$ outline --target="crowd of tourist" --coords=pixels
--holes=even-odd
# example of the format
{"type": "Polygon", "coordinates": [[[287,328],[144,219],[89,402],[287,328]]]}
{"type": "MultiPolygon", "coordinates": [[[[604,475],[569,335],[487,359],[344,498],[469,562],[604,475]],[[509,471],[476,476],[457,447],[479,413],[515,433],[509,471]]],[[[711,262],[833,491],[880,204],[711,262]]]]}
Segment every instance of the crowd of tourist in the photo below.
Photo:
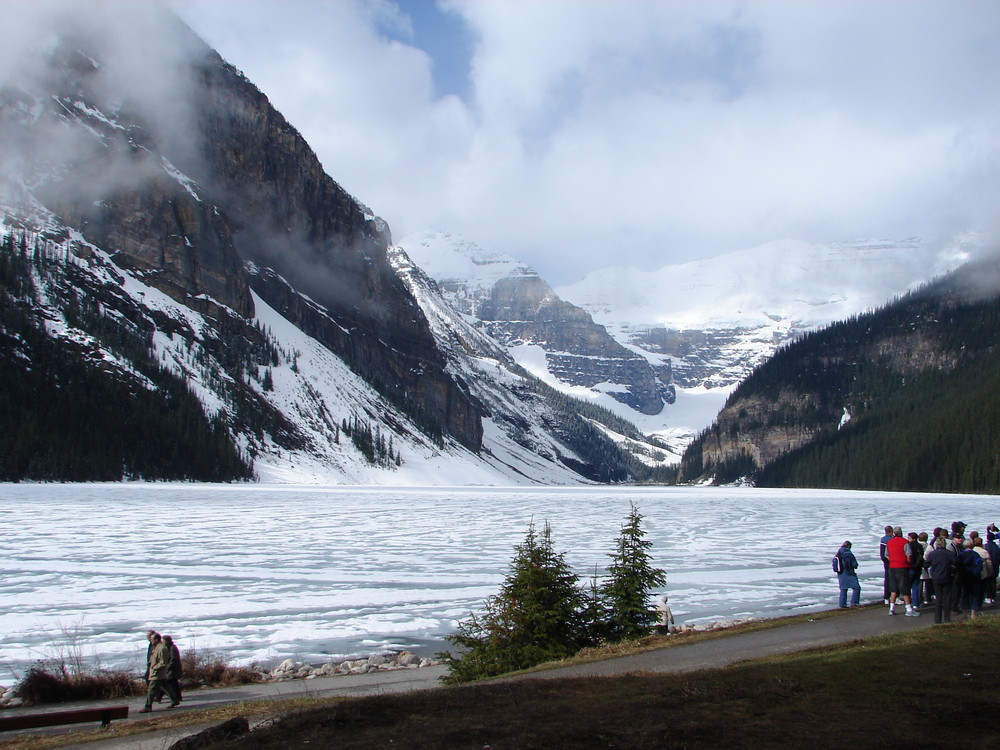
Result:
{"type": "MultiPolygon", "coordinates": [[[[952,614],[969,613],[970,618],[977,617],[984,603],[993,603],[997,594],[997,576],[1000,571],[1000,530],[994,523],[988,526],[985,542],[975,529],[966,535],[967,524],[957,520],[948,528],[937,527],[931,533],[910,531],[905,536],[900,526],[886,526],[879,553],[884,568],[883,599],[890,615],[896,615],[898,602],[903,602],[905,616],[920,616],[919,608],[934,605],[934,623],[950,622],[952,614]]],[[[840,590],[839,607],[860,606],[860,585],[857,574],[858,563],[850,541],[845,541],[833,559],[833,569],[837,573],[840,590]],[[852,592],[848,605],[848,591],[852,592]]]]}

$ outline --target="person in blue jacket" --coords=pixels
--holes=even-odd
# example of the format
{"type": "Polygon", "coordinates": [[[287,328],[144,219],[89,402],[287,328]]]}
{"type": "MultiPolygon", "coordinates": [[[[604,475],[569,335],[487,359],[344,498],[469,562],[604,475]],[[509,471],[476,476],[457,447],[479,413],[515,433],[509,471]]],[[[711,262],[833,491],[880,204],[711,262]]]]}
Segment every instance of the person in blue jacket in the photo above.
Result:
{"type": "Polygon", "coordinates": [[[840,591],[839,600],[839,605],[842,609],[847,607],[847,590],[851,589],[852,593],[850,606],[854,607],[859,606],[861,589],[857,574],[858,562],[851,549],[851,542],[846,540],[838,551],[837,556],[841,562],[838,578],[840,591]]]}

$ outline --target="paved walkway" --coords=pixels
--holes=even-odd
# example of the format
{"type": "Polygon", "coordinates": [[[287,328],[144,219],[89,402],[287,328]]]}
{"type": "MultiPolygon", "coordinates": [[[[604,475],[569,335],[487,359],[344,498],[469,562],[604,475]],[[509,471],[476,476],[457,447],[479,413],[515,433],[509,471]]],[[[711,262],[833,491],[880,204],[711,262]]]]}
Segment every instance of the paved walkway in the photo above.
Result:
{"type": "MultiPolygon", "coordinates": [[[[624,675],[633,672],[681,672],[727,666],[738,662],[862,639],[886,633],[932,626],[933,612],[925,608],[921,617],[904,617],[901,611],[889,618],[885,606],[873,606],[840,612],[834,616],[796,622],[752,632],[735,632],[726,636],[586,664],[563,667],[509,679],[547,679],[565,677],[624,675]]],[[[125,703],[131,707],[128,722],[147,721],[165,712],[186,712],[235,702],[287,698],[302,695],[316,697],[357,696],[440,688],[440,679],[447,671],[445,666],[393,671],[186,692],[184,704],[175,709],[166,709],[157,704],[152,714],[138,714],[144,700],[91,702],[40,708],[8,709],[4,715],[125,703]]],[[[70,750],[164,750],[176,741],[212,725],[205,724],[71,746],[70,750]]],[[[24,732],[7,732],[0,736],[0,741],[24,732]]],[[[996,614],[997,606],[989,606],[984,614],[996,614]]],[[[71,731],[67,728],[62,730],[34,730],[50,732],[71,731]]]]}

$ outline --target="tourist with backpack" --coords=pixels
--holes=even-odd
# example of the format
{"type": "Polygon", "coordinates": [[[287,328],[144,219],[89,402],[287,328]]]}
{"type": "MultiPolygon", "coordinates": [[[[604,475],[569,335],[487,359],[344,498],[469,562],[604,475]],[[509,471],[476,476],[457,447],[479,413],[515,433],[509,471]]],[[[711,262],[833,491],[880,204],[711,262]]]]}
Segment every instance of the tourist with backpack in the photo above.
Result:
{"type": "Polygon", "coordinates": [[[851,607],[859,606],[861,589],[857,574],[858,562],[851,549],[851,541],[845,541],[832,560],[834,572],[837,572],[840,592],[839,597],[839,608],[847,608],[847,590],[852,589],[851,607]]]}
{"type": "Polygon", "coordinates": [[[995,571],[993,559],[990,553],[985,547],[981,538],[977,534],[974,538],[970,533],[970,538],[973,543],[973,551],[980,555],[983,560],[983,564],[980,579],[981,580],[979,601],[981,606],[987,598],[991,601],[995,598],[995,571]],[[991,593],[990,586],[991,581],[994,585],[993,591],[991,593]]]}

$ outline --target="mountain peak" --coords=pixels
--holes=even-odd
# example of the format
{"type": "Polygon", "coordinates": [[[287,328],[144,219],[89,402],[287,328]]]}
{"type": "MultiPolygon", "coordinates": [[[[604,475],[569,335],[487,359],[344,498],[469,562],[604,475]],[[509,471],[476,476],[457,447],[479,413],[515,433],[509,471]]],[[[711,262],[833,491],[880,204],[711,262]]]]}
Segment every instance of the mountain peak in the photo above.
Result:
{"type": "Polygon", "coordinates": [[[480,288],[492,287],[499,279],[521,277],[538,277],[534,269],[510,255],[485,248],[460,234],[443,231],[426,230],[406,236],[398,244],[405,248],[407,253],[417,265],[438,282],[460,279],[469,286],[480,288]]]}

